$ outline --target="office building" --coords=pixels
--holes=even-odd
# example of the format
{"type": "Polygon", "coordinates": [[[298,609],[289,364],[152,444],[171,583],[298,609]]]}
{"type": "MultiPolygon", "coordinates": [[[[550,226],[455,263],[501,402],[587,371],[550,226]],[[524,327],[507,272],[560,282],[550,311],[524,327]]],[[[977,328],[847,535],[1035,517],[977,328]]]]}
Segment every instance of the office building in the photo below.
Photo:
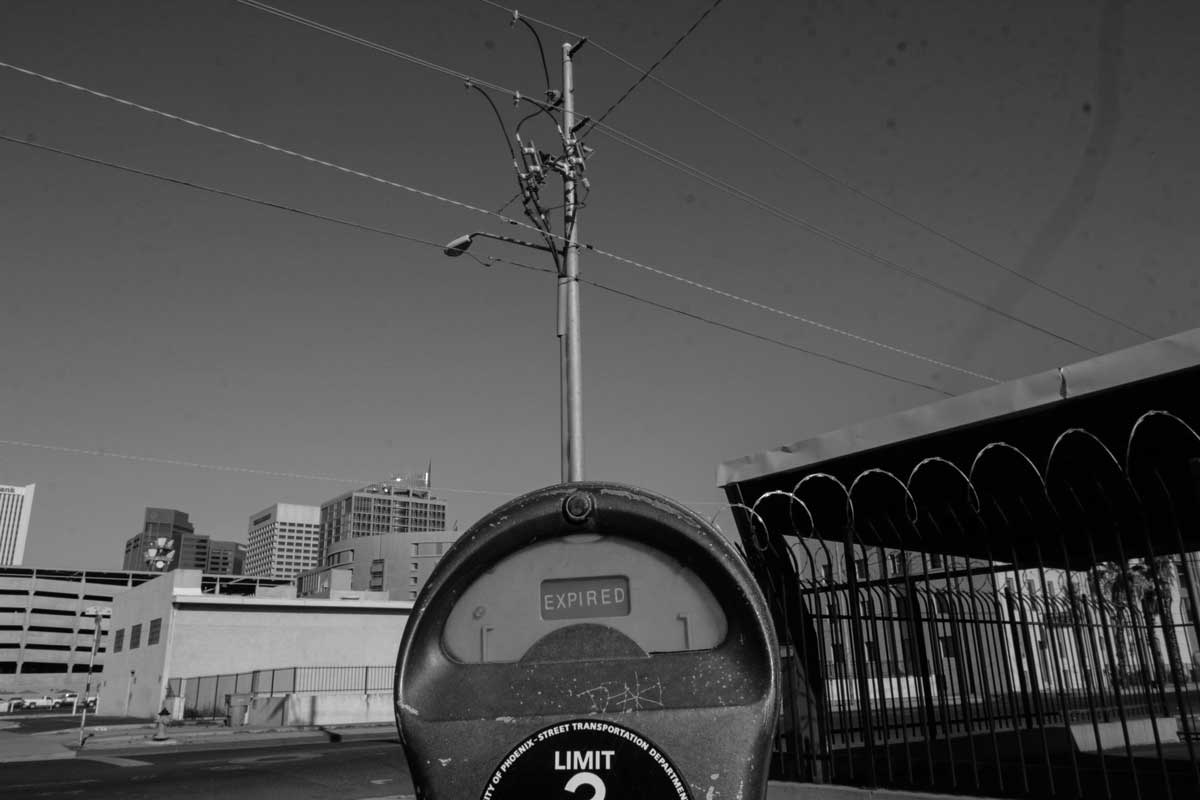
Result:
{"type": "MultiPolygon", "coordinates": [[[[432,531],[444,531],[446,526],[446,503],[432,496],[427,477],[421,482],[395,478],[343,494],[322,504],[320,511],[321,556],[331,552],[333,545],[356,538],[393,533],[406,533],[432,531]]],[[[321,565],[327,563],[322,556],[321,565]]]]}
{"type": "Polygon", "coordinates": [[[210,540],[205,573],[216,575],[242,575],[244,571],[244,566],[246,554],[246,546],[239,542],[219,540],[210,540]]]}
{"type": "Polygon", "coordinates": [[[331,590],[340,589],[364,592],[386,592],[390,600],[414,600],[443,554],[458,537],[459,533],[441,530],[425,532],[396,532],[345,539],[332,545],[320,568],[301,575],[297,583],[300,596],[326,597],[331,590]]]}
{"type": "Polygon", "coordinates": [[[143,530],[125,542],[123,569],[134,570],[147,568],[147,552],[159,537],[171,540],[174,553],[165,569],[197,569],[203,571],[208,568],[210,540],[208,536],[196,534],[187,514],[173,509],[146,507],[143,530]]]}
{"type": "Polygon", "coordinates": [[[34,495],[35,483],[27,486],[14,486],[0,485],[0,565],[21,565],[23,561],[31,510],[34,495]]]}
{"type": "Polygon", "coordinates": [[[279,503],[269,507],[249,517],[245,574],[289,579],[318,565],[320,509],[314,506],[279,503]]]}

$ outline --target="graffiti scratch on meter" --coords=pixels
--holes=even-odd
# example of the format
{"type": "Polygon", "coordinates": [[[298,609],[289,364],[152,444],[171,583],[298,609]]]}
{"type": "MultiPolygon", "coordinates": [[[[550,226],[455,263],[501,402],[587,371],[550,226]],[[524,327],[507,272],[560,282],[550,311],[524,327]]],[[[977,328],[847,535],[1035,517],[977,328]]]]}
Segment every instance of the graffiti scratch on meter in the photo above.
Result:
{"type": "Polygon", "coordinates": [[[574,697],[586,697],[590,704],[590,710],[598,713],[636,711],[645,709],[663,707],[661,680],[645,681],[635,672],[635,679],[632,685],[626,681],[608,681],[587,689],[574,693],[574,697]]]}

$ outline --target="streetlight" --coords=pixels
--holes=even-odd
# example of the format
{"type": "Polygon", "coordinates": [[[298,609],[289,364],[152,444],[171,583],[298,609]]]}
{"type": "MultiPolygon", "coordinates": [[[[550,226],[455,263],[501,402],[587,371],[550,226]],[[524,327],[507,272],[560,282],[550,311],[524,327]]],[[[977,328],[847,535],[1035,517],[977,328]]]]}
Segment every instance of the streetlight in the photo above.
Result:
{"type": "MultiPolygon", "coordinates": [[[[81,717],[79,736],[79,746],[82,747],[84,743],[84,733],[87,715],[88,701],[91,693],[92,679],[95,661],[101,636],[101,622],[102,618],[111,616],[111,608],[104,606],[88,606],[83,613],[84,617],[93,617],[94,624],[93,642],[90,655],[85,690],[83,697],[83,711],[81,717]]],[[[77,696],[76,703],[77,708],[78,702],[77,696]]]]}
{"type": "Polygon", "coordinates": [[[459,237],[446,244],[443,251],[447,257],[457,257],[465,253],[471,246],[475,237],[483,237],[518,245],[537,250],[554,253],[556,251],[549,247],[501,235],[481,231],[477,231],[459,237]]]}

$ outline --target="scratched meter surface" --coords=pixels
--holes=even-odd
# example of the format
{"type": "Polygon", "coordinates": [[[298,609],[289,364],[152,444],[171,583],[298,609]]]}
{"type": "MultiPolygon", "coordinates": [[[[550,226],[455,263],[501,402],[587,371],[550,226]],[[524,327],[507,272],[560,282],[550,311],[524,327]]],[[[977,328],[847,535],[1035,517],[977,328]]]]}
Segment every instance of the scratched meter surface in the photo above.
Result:
{"type": "Polygon", "coordinates": [[[614,484],[582,483],[548,487],[508,503],[478,522],[442,557],[415,606],[401,641],[396,680],[396,719],[419,797],[448,800],[530,797],[593,800],[623,798],[763,797],[778,696],[777,646],[765,603],[741,557],[718,532],[686,508],[643,490],[614,484]]]}

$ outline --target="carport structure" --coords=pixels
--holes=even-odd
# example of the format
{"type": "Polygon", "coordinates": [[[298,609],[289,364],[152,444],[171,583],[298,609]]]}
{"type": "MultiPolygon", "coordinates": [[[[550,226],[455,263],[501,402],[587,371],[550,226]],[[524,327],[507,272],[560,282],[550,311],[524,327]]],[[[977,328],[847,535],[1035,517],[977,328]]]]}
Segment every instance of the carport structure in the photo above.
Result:
{"type": "Polygon", "coordinates": [[[999,796],[1084,797],[1200,797],[1200,350],[1199,329],[721,464],[717,478],[728,496],[746,557],[771,605],[782,647],[786,699],[772,768],[777,778],[999,796]]]}

